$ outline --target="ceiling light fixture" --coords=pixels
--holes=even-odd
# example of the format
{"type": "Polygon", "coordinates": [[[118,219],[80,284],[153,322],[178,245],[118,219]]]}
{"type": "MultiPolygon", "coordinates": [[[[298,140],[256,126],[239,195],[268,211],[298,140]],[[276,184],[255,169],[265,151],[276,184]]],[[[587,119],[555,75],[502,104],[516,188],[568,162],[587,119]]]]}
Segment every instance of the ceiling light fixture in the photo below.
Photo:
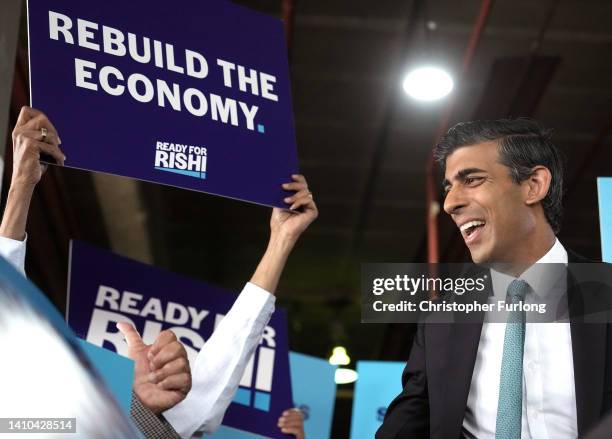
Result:
{"type": "Polygon", "coordinates": [[[346,348],[339,346],[335,346],[333,350],[332,354],[329,359],[329,363],[332,365],[336,365],[343,366],[350,364],[350,358],[347,353],[346,348]]]}
{"type": "Polygon", "coordinates": [[[453,90],[454,84],[450,75],[442,69],[430,66],[428,67],[421,67],[413,70],[406,75],[403,82],[403,89],[408,95],[417,100],[424,101],[432,101],[440,99],[446,96],[453,90]]]}
{"type": "Polygon", "coordinates": [[[349,384],[354,382],[358,379],[358,375],[356,371],[348,368],[337,368],[335,374],[335,380],[336,384],[349,384]]]}

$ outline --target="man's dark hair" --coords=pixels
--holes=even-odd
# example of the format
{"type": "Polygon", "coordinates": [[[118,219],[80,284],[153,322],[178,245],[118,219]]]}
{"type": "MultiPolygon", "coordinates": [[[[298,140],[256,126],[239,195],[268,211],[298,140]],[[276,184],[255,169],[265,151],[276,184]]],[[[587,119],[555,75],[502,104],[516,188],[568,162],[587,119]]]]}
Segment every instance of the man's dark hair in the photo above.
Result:
{"type": "Polygon", "coordinates": [[[459,123],[451,128],[441,139],[434,149],[434,158],[441,166],[444,173],[447,157],[459,148],[489,141],[497,141],[499,154],[501,163],[509,168],[511,178],[518,184],[530,177],[533,167],[540,165],[546,167],[551,172],[552,178],[549,190],[542,202],[545,215],[553,231],[556,235],[561,227],[562,211],[562,201],[564,166],[564,159],[561,153],[550,140],[552,130],[544,128],[535,121],[527,118],[516,119],[482,120],[459,123]]]}

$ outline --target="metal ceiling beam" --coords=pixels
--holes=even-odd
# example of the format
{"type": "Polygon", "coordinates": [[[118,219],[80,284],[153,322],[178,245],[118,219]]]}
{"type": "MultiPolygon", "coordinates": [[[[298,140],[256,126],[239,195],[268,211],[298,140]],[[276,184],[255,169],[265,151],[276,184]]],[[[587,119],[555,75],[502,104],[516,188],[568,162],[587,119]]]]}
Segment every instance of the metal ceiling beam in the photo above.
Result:
{"type": "MultiPolygon", "coordinates": [[[[437,217],[441,209],[437,200],[440,192],[435,173],[435,165],[432,150],[426,166],[426,177],[427,215],[426,219],[427,229],[427,259],[429,263],[437,263],[439,260],[439,251],[438,247],[439,237],[438,232],[437,217]]],[[[493,0],[483,0],[463,57],[462,69],[457,82],[461,84],[464,78],[466,77],[474,57],[493,4],[493,0]]],[[[437,133],[434,142],[435,145],[441,136],[447,131],[456,103],[456,94],[452,94],[443,116],[437,133]]]]}
{"type": "MultiPolygon", "coordinates": [[[[300,14],[296,19],[296,26],[301,27],[310,27],[334,30],[342,30],[372,32],[387,34],[396,34],[402,31],[405,21],[397,18],[367,18],[355,16],[338,16],[310,15],[300,14]]],[[[612,44],[612,35],[608,32],[595,32],[587,30],[574,30],[556,29],[548,32],[543,41],[547,43],[575,43],[592,45],[597,44],[612,44]]],[[[529,40],[533,38],[534,28],[523,27],[487,26],[487,37],[494,39],[529,40]]],[[[438,35],[456,38],[465,37],[471,34],[473,27],[459,23],[444,21],[431,17],[439,23],[436,31],[438,35]]]]}
{"type": "MultiPolygon", "coordinates": [[[[419,32],[425,30],[424,24],[426,15],[425,0],[413,0],[412,7],[408,10],[409,14],[405,21],[401,44],[397,62],[394,70],[390,76],[389,93],[380,128],[368,161],[371,165],[363,183],[361,208],[357,212],[350,241],[340,267],[338,279],[338,283],[345,282],[350,269],[350,263],[354,255],[358,254],[364,238],[364,232],[372,206],[374,190],[388,146],[392,123],[398,111],[401,96],[395,91],[403,70],[410,60],[410,55],[416,51],[416,43],[419,32]]],[[[392,352],[395,356],[411,344],[413,335],[416,329],[414,325],[402,325],[401,330],[401,337],[394,337],[394,328],[387,327],[380,344],[376,349],[378,358],[392,352]]]]}
{"type": "Polygon", "coordinates": [[[282,15],[285,34],[287,51],[289,63],[290,65],[292,59],[293,33],[295,18],[295,0],[281,0],[282,15]]]}
{"type": "Polygon", "coordinates": [[[397,85],[404,67],[409,59],[409,55],[413,48],[417,33],[425,27],[418,25],[423,22],[425,0],[414,0],[405,21],[401,45],[396,66],[390,77],[388,100],[384,112],[376,140],[367,161],[370,166],[362,185],[361,194],[361,206],[357,213],[352,230],[352,238],[339,268],[339,283],[343,282],[349,271],[349,266],[352,258],[359,250],[362,244],[363,234],[371,208],[374,188],[379,176],[382,162],[386,152],[393,119],[397,113],[400,96],[396,92],[397,85]]]}

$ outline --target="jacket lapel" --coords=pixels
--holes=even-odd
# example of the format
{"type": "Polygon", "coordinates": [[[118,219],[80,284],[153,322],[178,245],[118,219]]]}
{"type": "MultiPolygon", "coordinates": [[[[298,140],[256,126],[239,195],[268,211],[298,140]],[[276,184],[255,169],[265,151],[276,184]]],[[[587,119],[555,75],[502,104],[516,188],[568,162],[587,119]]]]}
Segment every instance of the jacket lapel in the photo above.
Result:
{"type": "MultiPolygon", "coordinates": [[[[467,321],[467,317],[462,313],[456,314],[456,323],[448,324],[448,352],[446,366],[444,371],[446,408],[444,423],[445,434],[441,437],[459,437],[464,419],[470,387],[484,319],[484,313],[478,312],[467,321]]],[[[470,295],[456,297],[457,302],[468,301],[473,301],[474,297],[470,295]]],[[[489,272],[478,267],[477,271],[470,273],[472,278],[489,272]]],[[[487,291],[493,291],[489,275],[486,281],[487,291]]],[[[478,302],[486,303],[488,298],[486,295],[478,296],[478,302]]]]}
{"type": "Polygon", "coordinates": [[[461,427],[465,414],[470,387],[482,329],[482,318],[479,323],[458,323],[449,325],[449,350],[446,368],[446,393],[447,411],[444,422],[446,434],[441,437],[458,437],[461,431],[461,427]]]}

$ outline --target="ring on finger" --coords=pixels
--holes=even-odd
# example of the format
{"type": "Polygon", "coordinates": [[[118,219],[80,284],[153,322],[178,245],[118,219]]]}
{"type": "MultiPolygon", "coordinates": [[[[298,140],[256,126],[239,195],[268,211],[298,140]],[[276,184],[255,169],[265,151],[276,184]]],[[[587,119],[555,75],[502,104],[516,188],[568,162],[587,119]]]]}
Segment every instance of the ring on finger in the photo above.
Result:
{"type": "Polygon", "coordinates": [[[43,127],[41,127],[41,141],[45,141],[48,132],[47,128],[43,127]]]}

